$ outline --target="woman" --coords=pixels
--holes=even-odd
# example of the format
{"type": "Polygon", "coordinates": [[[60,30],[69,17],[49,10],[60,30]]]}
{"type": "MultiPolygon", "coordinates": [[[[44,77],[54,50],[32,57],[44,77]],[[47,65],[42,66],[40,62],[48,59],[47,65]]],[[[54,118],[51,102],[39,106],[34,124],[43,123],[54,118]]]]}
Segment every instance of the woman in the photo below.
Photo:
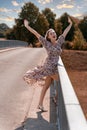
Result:
{"type": "Polygon", "coordinates": [[[66,36],[70,29],[72,25],[72,22],[70,18],[68,16],[68,20],[69,24],[68,26],[64,31],[62,35],[61,34],[57,40],[57,36],[56,33],[53,29],[49,29],[46,33],[45,37],[42,36],[36,31],[28,25],[28,21],[26,20],[24,20],[24,24],[27,29],[32,33],[35,35],[45,48],[47,52],[48,56],[46,59],[44,64],[42,65],[44,66],[39,66],[37,67],[33,70],[31,71],[30,69],[24,76],[24,80],[28,82],[26,83],[36,83],[38,81],[42,81],[44,80],[45,82],[43,87],[42,90],[39,103],[38,108],[43,111],[44,111],[43,102],[44,97],[47,90],[51,84],[53,80],[57,80],[58,82],[58,72],[57,67],[59,56],[61,53],[62,52],[61,47],[64,42],[66,36]]]}

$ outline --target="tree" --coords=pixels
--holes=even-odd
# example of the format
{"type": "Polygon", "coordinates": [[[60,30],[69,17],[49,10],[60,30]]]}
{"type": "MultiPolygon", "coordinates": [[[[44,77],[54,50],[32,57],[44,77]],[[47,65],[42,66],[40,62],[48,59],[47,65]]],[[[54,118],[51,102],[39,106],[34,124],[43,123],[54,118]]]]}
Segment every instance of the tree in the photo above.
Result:
{"type": "Polygon", "coordinates": [[[27,19],[29,21],[29,25],[32,27],[42,35],[44,35],[46,30],[48,29],[49,25],[48,21],[47,20],[44,16],[44,15],[39,12],[39,10],[33,3],[29,2],[27,3],[23,6],[21,11],[19,15],[19,18],[17,19],[15,19],[15,26],[13,27],[13,31],[16,39],[21,40],[23,40],[29,43],[29,44],[33,44],[34,45],[36,41],[37,40],[35,36],[24,27],[24,22],[23,24],[24,19],[27,19]]]}
{"type": "Polygon", "coordinates": [[[46,18],[43,14],[39,13],[37,20],[35,24],[35,29],[38,30],[38,31],[41,35],[45,35],[46,32],[49,28],[49,24],[46,18]]]}
{"type": "Polygon", "coordinates": [[[33,45],[34,40],[35,42],[35,37],[32,35],[34,34],[32,34],[25,28],[23,23],[24,19],[27,19],[29,21],[29,25],[32,27],[34,27],[34,25],[37,19],[39,13],[39,9],[32,3],[31,2],[27,3],[23,6],[21,11],[19,15],[19,17],[20,18],[16,19],[15,20],[16,25],[14,30],[15,32],[15,34],[17,34],[16,38],[18,39],[19,37],[20,40],[24,39],[26,41],[30,44],[31,42],[33,45]]]}
{"type": "Polygon", "coordinates": [[[83,18],[79,24],[80,25],[78,25],[83,35],[87,42],[87,16],[83,18]]]}
{"type": "Polygon", "coordinates": [[[19,15],[19,18],[23,20],[23,19],[27,19],[29,22],[30,26],[33,26],[35,23],[37,19],[39,12],[39,8],[38,8],[31,2],[27,3],[22,7],[22,10],[19,15]]]}
{"type": "Polygon", "coordinates": [[[49,28],[53,28],[54,30],[54,22],[56,15],[57,14],[55,14],[50,10],[52,9],[46,8],[42,11],[42,12],[45,16],[48,21],[49,25],[49,28]]]}
{"type": "Polygon", "coordinates": [[[79,50],[83,49],[84,46],[86,42],[82,34],[82,33],[78,27],[77,25],[76,27],[74,35],[73,44],[73,49],[75,49],[79,50]]]}
{"type": "Polygon", "coordinates": [[[65,13],[60,17],[60,21],[62,24],[62,33],[68,25],[69,24],[68,21],[68,15],[70,17],[73,23],[73,24],[69,32],[66,37],[66,40],[71,41],[73,40],[74,34],[75,29],[73,19],[66,13],[65,13]]]}
{"type": "Polygon", "coordinates": [[[6,39],[16,39],[16,37],[15,37],[13,29],[10,29],[6,31],[5,34],[6,39]]]}
{"type": "Polygon", "coordinates": [[[54,22],[54,27],[58,37],[60,35],[62,34],[62,23],[58,20],[60,19],[56,19],[54,22]]]}

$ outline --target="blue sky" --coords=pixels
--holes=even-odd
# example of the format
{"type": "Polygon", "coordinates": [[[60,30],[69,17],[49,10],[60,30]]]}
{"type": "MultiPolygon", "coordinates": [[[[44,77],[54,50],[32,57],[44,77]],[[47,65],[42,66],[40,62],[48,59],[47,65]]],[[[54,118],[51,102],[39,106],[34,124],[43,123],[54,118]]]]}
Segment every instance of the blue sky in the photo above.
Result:
{"type": "Polygon", "coordinates": [[[61,16],[64,12],[66,12],[71,15],[75,17],[81,18],[85,15],[87,15],[87,0],[0,0],[0,23],[5,23],[10,27],[12,27],[15,23],[14,24],[14,19],[17,18],[19,13],[20,13],[21,9],[22,6],[27,2],[31,2],[35,4],[39,9],[39,11],[40,11],[46,8],[50,8],[56,15],[57,18],[61,16]]]}

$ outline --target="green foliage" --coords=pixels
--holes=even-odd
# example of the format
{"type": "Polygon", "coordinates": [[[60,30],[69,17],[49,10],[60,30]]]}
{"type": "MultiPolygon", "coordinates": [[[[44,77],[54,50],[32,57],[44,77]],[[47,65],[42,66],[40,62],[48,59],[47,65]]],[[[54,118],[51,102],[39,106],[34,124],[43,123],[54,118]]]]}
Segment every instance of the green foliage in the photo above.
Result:
{"type": "Polygon", "coordinates": [[[78,50],[79,50],[83,49],[84,45],[86,42],[82,34],[82,33],[78,27],[76,25],[76,28],[73,41],[73,47],[71,48],[78,50]]]}
{"type": "Polygon", "coordinates": [[[23,6],[21,11],[19,15],[19,18],[23,20],[26,19],[29,21],[30,26],[32,26],[36,23],[35,22],[37,19],[39,13],[39,9],[32,3],[30,2],[28,3],[27,3],[23,6]]]}
{"type": "Polygon", "coordinates": [[[60,19],[56,19],[54,22],[54,27],[58,37],[60,35],[62,34],[62,23],[58,20],[60,19]]]}
{"type": "Polygon", "coordinates": [[[35,30],[37,30],[40,34],[44,36],[49,27],[49,24],[46,18],[43,14],[39,13],[37,20],[34,26],[35,30]]]}
{"type": "Polygon", "coordinates": [[[79,24],[79,27],[83,35],[87,42],[87,16],[83,18],[79,24]]]}
{"type": "MultiPolygon", "coordinates": [[[[37,39],[35,36],[24,27],[24,22],[23,24],[24,19],[27,19],[29,21],[29,25],[32,27],[42,35],[44,35],[49,26],[49,24],[47,20],[44,15],[39,13],[39,9],[32,3],[31,2],[27,3],[23,6],[21,11],[19,15],[19,18],[14,20],[16,21],[15,22],[16,24],[13,28],[13,30],[15,37],[16,40],[22,40],[28,42],[29,44],[33,44],[34,45],[37,39]]],[[[12,38],[11,35],[10,37],[12,38]]]]}
{"type": "Polygon", "coordinates": [[[73,42],[67,41],[65,41],[64,46],[64,48],[68,49],[72,49],[73,45],[73,42]]]}
{"type": "Polygon", "coordinates": [[[24,19],[27,19],[29,21],[29,25],[34,28],[35,23],[37,19],[39,13],[39,9],[32,3],[31,2],[27,3],[23,6],[21,11],[19,15],[19,19],[17,19],[15,20],[16,24],[15,28],[14,29],[15,34],[17,39],[27,41],[28,43],[32,43],[33,44],[35,42],[36,38],[37,37],[33,36],[33,34],[28,31],[24,26],[24,22],[23,24],[24,19]]]}
{"type": "Polygon", "coordinates": [[[0,26],[0,38],[5,38],[5,35],[6,31],[10,29],[5,23],[1,23],[0,26]]]}
{"type": "Polygon", "coordinates": [[[85,18],[80,22],[75,22],[80,20],[74,18],[70,16],[66,13],[63,14],[60,18],[56,19],[55,20],[56,15],[48,8],[44,9],[41,14],[39,11],[39,10],[33,3],[29,2],[28,1],[21,9],[21,11],[18,18],[16,19],[15,20],[15,26],[11,29],[8,30],[5,35],[7,39],[12,39],[25,41],[34,46],[35,46],[35,43],[37,43],[37,38],[30,32],[24,27],[24,19],[27,19],[29,21],[29,25],[34,28],[37,32],[44,36],[46,32],[49,28],[54,28],[58,36],[62,34],[62,33],[68,25],[68,16],[70,17],[73,23],[73,24],[67,36],[66,37],[65,48],[72,49],[81,49],[86,50],[87,48],[87,42],[86,44],[87,38],[87,17],[83,17],[85,18]],[[78,24],[79,23],[79,27],[78,29],[78,24]],[[84,39],[85,37],[86,41],[84,39]]]}
{"type": "Polygon", "coordinates": [[[55,14],[50,10],[52,9],[46,8],[42,11],[42,12],[48,21],[49,25],[49,28],[53,28],[54,30],[54,22],[56,15],[57,14],[55,14]]]}
{"type": "MultiPolygon", "coordinates": [[[[66,13],[65,13],[60,17],[60,21],[62,24],[62,33],[65,29],[69,24],[68,21],[68,15],[71,19],[73,23],[73,21],[72,18],[66,13]]],[[[74,22],[69,32],[66,37],[66,40],[71,41],[73,40],[74,32],[75,31],[74,22]]]]}
{"type": "Polygon", "coordinates": [[[5,35],[6,39],[15,39],[16,40],[13,29],[10,29],[6,31],[5,35]]]}
{"type": "Polygon", "coordinates": [[[0,38],[4,38],[5,37],[3,33],[0,32],[0,38]]]}

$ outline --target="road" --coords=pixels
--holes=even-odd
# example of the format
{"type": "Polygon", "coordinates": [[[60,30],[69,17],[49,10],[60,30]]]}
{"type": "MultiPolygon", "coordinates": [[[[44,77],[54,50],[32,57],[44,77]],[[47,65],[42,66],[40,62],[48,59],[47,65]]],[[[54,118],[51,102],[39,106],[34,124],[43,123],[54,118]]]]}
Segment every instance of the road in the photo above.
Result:
{"type": "Polygon", "coordinates": [[[23,80],[22,78],[24,73],[29,69],[30,69],[34,67],[38,64],[42,62],[43,62],[44,59],[46,55],[45,54],[45,50],[42,48],[36,48],[38,49],[32,48],[21,48],[17,49],[0,53],[0,130],[14,130],[20,123],[24,121],[25,116],[32,98],[33,89],[26,84],[23,80]],[[29,91],[31,91],[31,95],[29,95],[29,91]]]}

